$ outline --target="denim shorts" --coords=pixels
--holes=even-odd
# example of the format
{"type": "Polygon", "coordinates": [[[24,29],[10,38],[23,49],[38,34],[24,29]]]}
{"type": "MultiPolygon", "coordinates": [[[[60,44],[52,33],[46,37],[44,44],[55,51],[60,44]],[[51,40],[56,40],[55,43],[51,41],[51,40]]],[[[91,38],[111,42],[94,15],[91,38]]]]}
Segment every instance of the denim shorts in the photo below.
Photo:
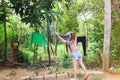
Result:
{"type": "Polygon", "coordinates": [[[76,50],[78,51],[75,51],[71,52],[72,59],[80,59],[82,57],[82,53],[81,55],[80,51],[76,50]]]}

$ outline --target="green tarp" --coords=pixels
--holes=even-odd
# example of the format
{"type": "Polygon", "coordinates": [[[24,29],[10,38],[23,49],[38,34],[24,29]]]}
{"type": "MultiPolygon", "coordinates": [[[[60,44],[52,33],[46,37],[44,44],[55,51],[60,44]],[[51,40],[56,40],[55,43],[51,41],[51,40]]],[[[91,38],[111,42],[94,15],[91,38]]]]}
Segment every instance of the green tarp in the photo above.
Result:
{"type": "Polygon", "coordinates": [[[30,47],[31,49],[32,47],[33,42],[34,44],[38,44],[42,45],[45,50],[46,48],[46,38],[45,34],[41,33],[32,32],[31,40],[30,47]]]}

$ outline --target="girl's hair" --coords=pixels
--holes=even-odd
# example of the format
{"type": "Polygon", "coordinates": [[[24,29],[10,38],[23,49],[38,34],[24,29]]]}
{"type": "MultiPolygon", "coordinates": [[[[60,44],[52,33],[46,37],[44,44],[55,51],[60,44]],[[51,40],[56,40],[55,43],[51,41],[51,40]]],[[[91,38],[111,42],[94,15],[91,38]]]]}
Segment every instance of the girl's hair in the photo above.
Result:
{"type": "Polygon", "coordinates": [[[69,40],[72,41],[70,40],[75,40],[76,36],[77,35],[73,32],[71,32],[70,35],[69,40]]]}

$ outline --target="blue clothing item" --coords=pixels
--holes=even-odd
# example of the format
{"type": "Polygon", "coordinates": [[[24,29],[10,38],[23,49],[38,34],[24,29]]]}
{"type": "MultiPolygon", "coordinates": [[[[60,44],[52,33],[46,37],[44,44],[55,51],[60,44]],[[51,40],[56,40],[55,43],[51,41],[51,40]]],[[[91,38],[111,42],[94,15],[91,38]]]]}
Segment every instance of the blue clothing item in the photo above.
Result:
{"type": "Polygon", "coordinates": [[[76,50],[78,51],[75,51],[71,52],[72,59],[74,60],[82,58],[82,53],[81,55],[80,51],[76,50]]]}

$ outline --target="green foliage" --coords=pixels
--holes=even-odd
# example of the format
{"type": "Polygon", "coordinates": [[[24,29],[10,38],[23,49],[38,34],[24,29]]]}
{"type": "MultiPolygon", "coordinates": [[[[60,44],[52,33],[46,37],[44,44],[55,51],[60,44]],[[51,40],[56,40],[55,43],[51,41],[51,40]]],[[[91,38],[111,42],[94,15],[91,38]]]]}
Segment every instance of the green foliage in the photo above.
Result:
{"type": "Polygon", "coordinates": [[[103,10],[104,4],[103,4],[104,2],[100,0],[81,0],[77,6],[78,6],[78,10],[79,14],[78,19],[79,17],[78,21],[79,19],[80,31],[81,31],[80,34],[82,33],[82,35],[86,35],[87,39],[88,49],[87,49],[88,51],[86,52],[91,53],[96,53],[96,52],[98,49],[102,51],[103,46],[104,32],[104,21],[103,23],[104,19],[104,8],[103,10]]]}
{"type": "Polygon", "coordinates": [[[71,65],[71,63],[70,60],[71,62],[70,57],[69,55],[63,55],[63,63],[62,61],[63,68],[69,68],[71,65]]]}
{"type": "Polygon", "coordinates": [[[110,51],[111,55],[110,53],[110,59],[113,60],[117,60],[115,59],[119,60],[120,54],[119,55],[120,47],[120,33],[119,35],[120,30],[119,32],[120,28],[119,25],[120,25],[119,21],[115,21],[115,24],[114,22],[112,27],[111,34],[111,46],[109,47],[111,47],[110,51]]]}
{"type": "Polygon", "coordinates": [[[82,80],[83,75],[79,73],[78,76],[78,80],[82,80]]]}
{"type": "Polygon", "coordinates": [[[47,53],[43,53],[42,56],[42,60],[46,60],[48,56],[48,54],[47,53]]]}
{"type": "Polygon", "coordinates": [[[104,7],[104,3],[103,0],[80,0],[82,1],[78,1],[80,5],[79,6],[79,12],[81,12],[83,14],[89,12],[93,14],[96,14],[98,16],[98,13],[100,13],[99,15],[101,15],[101,12],[102,12],[104,7]]]}
{"type": "Polygon", "coordinates": [[[100,69],[101,67],[101,62],[99,58],[101,58],[101,57],[94,53],[90,53],[86,56],[88,57],[83,56],[83,60],[84,64],[88,67],[86,68],[94,69],[92,68],[96,69],[100,69]]]}
{"type": "Polygon", "coordinates": [[[110,71],[119,72],[120,72],[120,66],[119,61],[117,65],[116,63],[116,65],[111,67],[110,70],[110,71]]]}
{"type": "Polygon", "coordinates": [[[78,11],[76,7],[76,3],[74,3],[71,1],[72,4],[67,3],[69,4],[66,3],[61,3],[60,9],[61,7],[61,14],[60,12],[61,16],[62,20],[61,18],[62,22],[59,23],[59,28],[56,29],[62,33],[65,33],[71,31],[76,31],[74,32],[78,31],[79,24],[78,23],[77,17],[78,15],[78,11]],[[68,7],[66,5],[69,5],[69,10],[68,7]],[[65,29],[64,30],[64,28],[65,28],[65,29]]]}
{"type": "Polygon", "coordinates": [[[102,51],[103,50],[103,46],[104,32],[104,27],[102,22],[98,19],[95,19],[91,20],[93,23],[93,27],[91,27],[91,29],[89,31],[89,35],[88,40],[90,43],[89,42],[90,46],[88,50],[93,52],[94,53],[96,53],[96,50],[100,49],[98,50],[102,51]],[[89,49],[90,49],[91,50],[89,50],[89,49]]]}
{"type": "Polygon", "coordinates": [[[62,70],[66,69],[60,66],[53,66],[55,65],[49,67],[49,72],[47,73],[51,74],[55,72],[61,70],[62,70]]]}
{"type": "Polygon", "coordinates": [[[4,31],[3,26],[4,25],[0,24],[0,42],[4,40],[4,34],[3,36],[4,31]]]}
{"type": "Polygon", "coordinates": [[[63,68],[70,68],[71,66],[71,59],[69,55],[62,52],[63,53],[59,53],[58,56],[58,60],[59,58],[62,65],[63,68]]]}
{"type": "Polygon", "coordinates": [[[18,56],[17,58],[19,63],[23,63],[30,64],[29,58],[29,54],[21,51],[19,51],[18,56]]]}
{"type": "Polygon", "coordinates": [[[9,15],[10,15],[10,11],[8,7],[9,6],[9,2],[5,0],[1,1],[0,2],[0,23],[3,23],[4,21],[8,21],[6,20],[9,15]]]}
{"type": "Polygon", "coordinates": [[[4,50],[4,45],[3,41],[0,41],[0,60],[3,60],[4,58],[4,53],[3,55],[4,51],[3,48],[4,50]]]}
{"type": "Polygon", "coordinates": [[[10,0],[11,4],[12,2],[13,7],[11,8],[14,8],[16,13],[19,14],[20,14],[21,18],[22,16],[22,21],[26,23],[30,23],[31,26],[36,27],[38,26],[36,25],[40,25],[41,26],[43,22],[41,21],[44,21],[47,17],[51,23],[52,18],[51,20],[52,17],[53,19],[53,14],[54,12],[52,10],[55,6],[54,0],[39,0],[33,1],[23,0],[25,1],[20,0],[18,1],[14,0],[10,0]],[[49,16],[46,16],[47,13],[49,16]]]}
{"type": "MultiPolygon", "coordinates": [[[[40,32],[44,31],[46,34],[48,31],[47,29],[49,29],[49,38],[51,43],[54,41],[54,31],[58,31],[62,33],[65,33],[69,31],[73,31],[80,35],[82,34],[87,36],[88,43],[87,50],[88,55],[86,60],[86,65],[91,65],[89,64],[95,63],[95,65],[99,63],[99,58],[100,58],[97,54],[98,50],[102,52],[103,50],[103,42],[104,36],[103,38],[104,32],[104,4],[103,0],[31,0],[10,0],[10,3],[5,0],[4,1],[4,5],[1,0],[0,5],[0,53],[0,59],[3,58],[3,53],[4,45],[3,40],[4,42],[4,31],[3,22],[6,16],[7,20],[7,35],[8,43],[9,45],[9,41],[15,36],[18,35],[19,37],[19,41],[20,49],[23,49],[20,53],[18,57],[20,62],[32,63],[32,61],[33,53],[29,50],[25,50],[29,47],[30,39],[31,32],[34,30],[40,32]],[[31,26],[35,28],[29,29],[28,25],[22,23],[21,20],[26,23],[30,23],[30,27],[31,26]],[[14,14],[20,14],[21,18],[17,15],[14,14]],[[12,13],[14,8],[15,12],[16,13],[12,13]],[[21,57],[23,57],[23,62],[21,58],[21,57]],[[46,23],[48,23],[47,27],[46,23]]],[[[120,22],[119,18],[117,15],[117,11],[116,13],[113,7],[112,10],[112,28],[111,33],[110,60],[114,60],[115,59],[119,60],[120,54],[119,55],[120,47],[120,36],[119,31],[120,33],[120,26],[119,28],[120,22]]],[[[63,53],[65,52],[62,51],[58,51],[58,55],[63,67],[68,67],[70,62],[69,56],[63,53]]],[[[41,49],[38,49],[37,54],[38,52],[38,57],[36,57],[40,60],[46,60],[48,56],[46,53],[48,52],[43,53],[41,49]]],[[[8,44],[8,53],[6,54],[10,55],[9,46],[8,44]]]]}
{"type": "Polygon", "coordinates": [[[8,41],[10,41],[13,37],[17,35],[18,37],[18,41],[20,45],[20,47],[24,48],[22,47],[26,48],[27,47],[28,48],[30,43],[31,33],[33,30],[32,28],[29,28],[29,24],[27,25],[23,23],[20,21],[21,19],[19,15],[13,15],[8,18],[12,21],[9,21],[7,24],[8,28],[7,26],[7,34],[10,34],[6,36],[8,36],[8,41]]]}
{"type": "MultiPolygon", "coordinates": [[[[6,23],[8,24],[6,29],[7,33],[7,40],[10,41],[16,34],[16,29],[14,32],[10,26],[9,28],[9,24],[11,23],[6,23]]],[[[0,41],[3,41],[4,37],[4,34],[3,25],[0,25],[0,34],[1,32],[0,37],[0,41]]]]}
{"type": "Polygon", "coordinates": [[[41,52],[38,56],[39,61],[40,61],[44,58],[42,58],[42,55],[41,52]]]}
{"type": "Polygon", "coordinates": [[[10,34],[8,35],[7,36],[8,41],[12,40],[14,36],[15,38],[16,34],[10,27],[9,27],[7,29],[7,34],[10,34]],[[13,34],[14,32],[15,34],[13,34]]]}
{"type": "Polygon", "coordinates": [[[35,71],[35,76],[38,76],[39,72],[37,71],[35,71]]]}
{"type": "Polygon", "coordinates": [[[2,24],[0,24],[0,60],[4,58],[3,55],[4,57],[3,51],[4,53],[4,29],[2,28],[4,28],[2,24]]]}
{"type": "Polygon", "coordinates": [[[116,70],[117,68],[117,72],[120,72],[120,64],[118,64],[116,70]]]}

